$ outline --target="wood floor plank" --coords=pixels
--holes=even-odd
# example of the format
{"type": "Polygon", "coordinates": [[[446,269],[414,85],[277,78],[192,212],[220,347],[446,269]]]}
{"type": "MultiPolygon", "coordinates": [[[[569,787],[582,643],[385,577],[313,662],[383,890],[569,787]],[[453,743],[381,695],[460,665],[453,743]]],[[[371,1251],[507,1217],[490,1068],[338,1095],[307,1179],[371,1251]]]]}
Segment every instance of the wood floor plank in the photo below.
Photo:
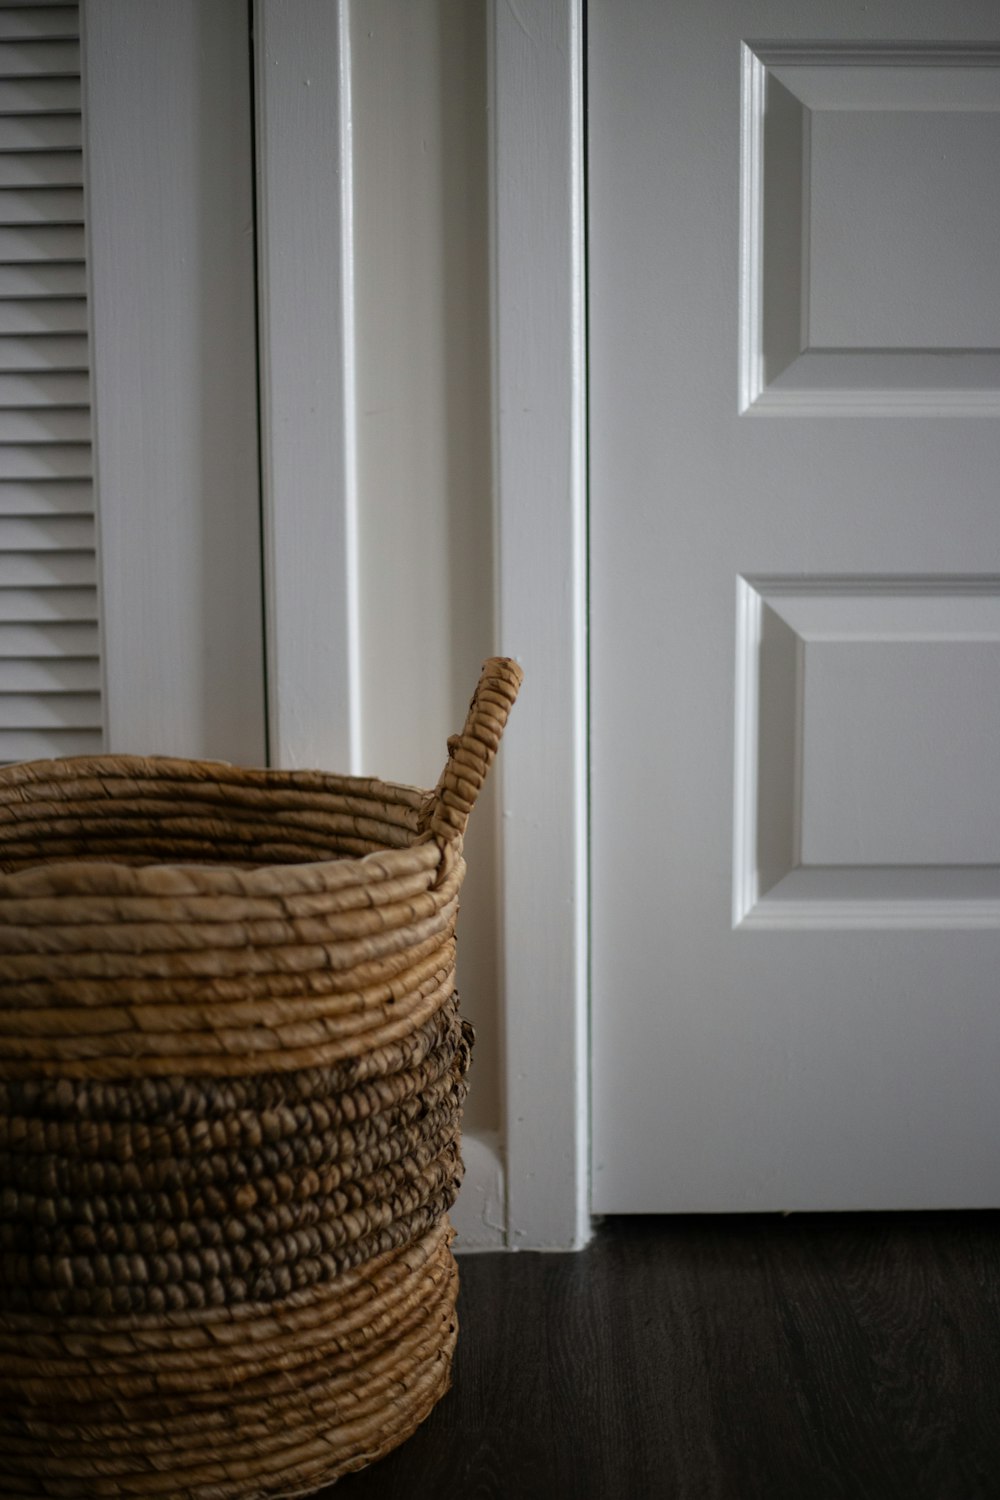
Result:
{"type": "Polygon", "coordinates": [[[1000,1213],[611,1219],[579,1255],[492,1255],[463,1258],[459,1342],[453,1389],[412,1439],[382,1462],[324,1492],[340,1500],[742,1500],[996,1500],[1000,1495],[1000,1213]]]}

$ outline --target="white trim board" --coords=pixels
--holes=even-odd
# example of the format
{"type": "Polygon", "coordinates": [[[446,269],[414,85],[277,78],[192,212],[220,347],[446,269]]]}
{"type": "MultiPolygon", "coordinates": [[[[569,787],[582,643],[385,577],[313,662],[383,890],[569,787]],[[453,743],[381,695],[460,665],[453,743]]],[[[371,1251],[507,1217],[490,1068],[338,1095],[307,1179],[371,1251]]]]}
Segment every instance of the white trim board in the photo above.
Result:
{"type": "MultiPolygon", "coordinates": [[[[254,17],[262,476],[271,764],[318,767],[361,773],[360,649],[356,376],[354,318],[354,242],[350,22],[350,0],[299,0],[293,8],[279,0],[255,0],[254,17]]],[[[466,1179],[452,1214],[459,1252],[502,1249],[506,1238],[504,1172],[501,1141],[495,1133],[468,1133],[463,1139],[466,1179]]]]}
{"type": "Polygon", "coordinates": [[[582,1247],[590,1235],[588,1148],[589,1134],[587,792],[585,259],[582,0],[523,0],[516,6],[494,2],[491,13],[491,125],[494,387],[499,644],[526,672],[498,762],[503,823],[501,949],[503,956],[507,1203],[507,1242],[511,1248],[566,1249],[582,1247]]]}
{"type": "MultiPolygon", "coordinates": [[[[573,1248],[589,1236],[587,994],[586,563],[582,0],[523,0],[516,10],[495,3],[491,11],[492,162],[498,645],[521,661],[528,675],[497,762],[503,818],[501,941],[505,1003],[505,1152],[492,1136],[466,1139],[467,1181],[455,1215],[465,1248],[573,1248]]],[[[349,0],[255,0],[261,403],[271,756],[276,763],[358,770],[359,715],[353,330],[349,25],[349,0]],[[301,162],[316,165],[303,192],[301,162]]],[[[204,651],[194,658],[183,682],[204,688],[204,651]]],[[[163,736],[150,730],[140,746],[128,735],[126,748],[164,748],[163,736]]],[[[169,713],[166,696],[143,693],[134,699],[169,713]]],[[[213,745],[172,745],[181,753],[227,753],[213,745]]],[[[149,316],[128,323],[135,339],[143,335],[149,316]]],[[[119,400],[135,403],[139,389],[122,385],[119,400]]],[[[114,17],[129,20],[133,8],[118,0],[114,17]]],[[[95,336],[99,360],[104,336],[99,316],[95,336]]],[[[114,292],[110,254],[106,299],[114,292]]]]}
{"type": "Polygon", "coordinates": [[[326,768],[359,775],[361,754],[354,369],[350,15],[348,0],[254,1],[260,400],[270,762],[288,768],[326,768]]]}

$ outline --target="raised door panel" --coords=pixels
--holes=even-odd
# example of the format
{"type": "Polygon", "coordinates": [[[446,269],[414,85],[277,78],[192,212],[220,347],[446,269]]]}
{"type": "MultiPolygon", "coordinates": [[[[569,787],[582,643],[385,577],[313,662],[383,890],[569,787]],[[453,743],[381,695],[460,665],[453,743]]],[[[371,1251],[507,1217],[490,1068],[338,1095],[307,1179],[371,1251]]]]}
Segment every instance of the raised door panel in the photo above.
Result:
{"type": "Polygon", "coordinates": [[[734,921],[735,926],[1000,927],[1000,813],[995,792],[1000,721],[1000,578],[971,576],[951,578],[804,578],[739,579],[737,615],[734,921]]]}
{"type": "Polygon", "coordinates": [[[994,166],[1000,147],[1000,49],[991,44],[743,43],[742,113],[742,409],[757,414],[996,414],[1000,408],[1000,269],[995,252],[1000,230],[1000,186],[994,166]]]}

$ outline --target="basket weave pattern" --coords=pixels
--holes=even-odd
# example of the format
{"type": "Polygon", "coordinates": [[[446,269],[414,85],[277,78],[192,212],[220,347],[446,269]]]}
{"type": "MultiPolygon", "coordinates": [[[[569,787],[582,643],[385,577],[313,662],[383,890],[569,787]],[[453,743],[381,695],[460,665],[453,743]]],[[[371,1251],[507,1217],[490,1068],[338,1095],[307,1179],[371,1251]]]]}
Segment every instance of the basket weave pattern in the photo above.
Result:
{"type": "Polygon", "coordinates": [[[449,1384],[458,1285],[447,1215],[462,1179],[458,1137],[472,1034],[457,1012],[454,932],[463,873],[462,836],[521,680],[513,662],[488,661],[462,733],[449,741],[449,760],[433,793],[372,780],[137,757],[102,757],[27,764],[0,771],[0,1417],[0,1494],[27,1496],[162,1496],[202,1500],[302,1494],[389,1451],[421,1422],[449,1384]]]}

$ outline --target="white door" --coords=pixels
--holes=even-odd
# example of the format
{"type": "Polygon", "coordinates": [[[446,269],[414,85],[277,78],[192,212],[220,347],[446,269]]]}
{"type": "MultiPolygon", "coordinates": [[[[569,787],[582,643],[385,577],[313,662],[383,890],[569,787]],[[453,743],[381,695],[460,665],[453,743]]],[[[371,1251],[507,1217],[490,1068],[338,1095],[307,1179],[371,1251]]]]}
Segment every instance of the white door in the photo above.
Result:
{"type": "Polygon", "coordinates": [[[994,2],[839,5],[819,0],[590,0],[588,23],[594,1068],[593,1205],[598,1213],[995,1206],[1000,1204],[1000,189],[1000,12],[994,2]]]}

